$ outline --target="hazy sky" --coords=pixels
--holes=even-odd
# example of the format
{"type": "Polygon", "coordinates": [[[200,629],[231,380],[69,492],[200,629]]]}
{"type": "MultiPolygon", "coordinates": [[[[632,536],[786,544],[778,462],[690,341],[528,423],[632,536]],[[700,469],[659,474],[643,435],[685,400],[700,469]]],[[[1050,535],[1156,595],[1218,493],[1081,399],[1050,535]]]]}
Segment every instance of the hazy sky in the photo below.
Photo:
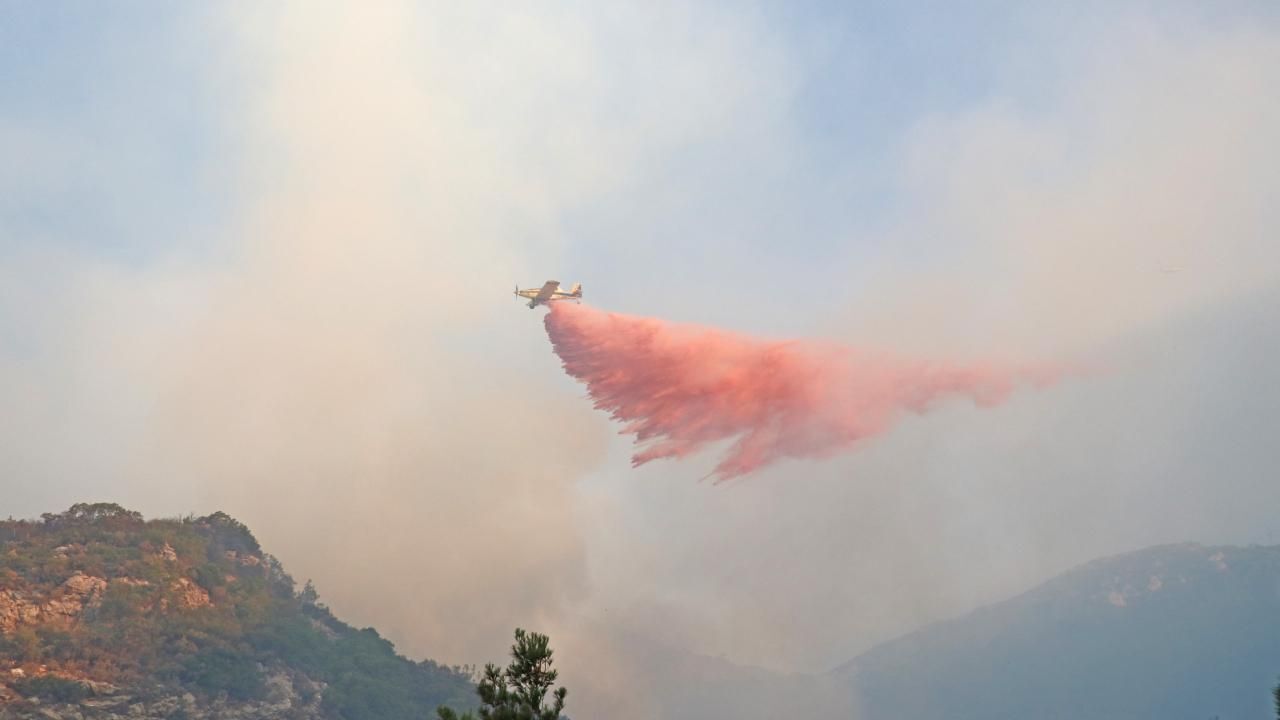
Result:
{"type": "Polygon", "coordinates": [[[786,671],[821,671],[886,638],[1007,596],[1092,557],[1166,541],[1274,542],[1280,345],[1280,6],[1274,3],[683,3],[252,3],[224,4],[8,2],[0,2],[0,332],[0,515],[32,516],[85,500],[116,500],[153,516],[224,510],[245,521],[299,579],[310,577],[341,617],[380,628],[408,654],[476,663],[500,657],[516,624],[551,631],[581,714],[647,717],[666,656],[691,652],[786,671]],[[630,446],[558,368],[539,319],[507,293],[552,277],[582,284],[592,305],[774,337],[811,336],[938,359],[1009,358],[1087,363],[1093,373],[985,412],[957,403],[833,461],[784,463],[721,487],[699,482],[717,456],[629,468],[630,446]]]}

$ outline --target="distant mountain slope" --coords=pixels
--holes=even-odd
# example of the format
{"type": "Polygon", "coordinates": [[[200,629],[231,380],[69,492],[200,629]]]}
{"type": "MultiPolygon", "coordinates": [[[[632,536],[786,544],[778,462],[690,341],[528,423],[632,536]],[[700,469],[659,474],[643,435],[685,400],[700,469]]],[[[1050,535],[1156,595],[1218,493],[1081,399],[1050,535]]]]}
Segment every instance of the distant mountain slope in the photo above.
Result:
{"type": "Polygon", "coordinates": [[[825,675],[783,674],[767,669],[736,664],[721,658],[706,657],[668,648],[648,657],[651,669],[643,680],[647,683],[650,716],[664,720],[705,720],[722,718],[736,720],[773,720],[797,718],[848,718],[852,712],[847,686],[825,675]]]}
{"type": "Polygon", "coordinates": [[[309,586],[300,592],[276,560],[262,552],[249,529],[221,512],[201,518],[144,521],[139,514],[111,504],[79,504],[62,514],[47,514],[39,521],[0,521],[0,718],[262,718],[389,720],[433,717],[437,705],[474,706],[473,687],[464,673],[426,661],[417,664],[401,656],[372,629],[357,630],[334,618],[309,586]]]}
{"type": "Polygon", "coordinates": [[[860,720],[1024,720],[1028,719],[1115,720],[1138,718],[1243,720],[1274,717],[1270,690],[1280,672],[1280,547],[1209,547],[1180,545],[1158,547],[1088,563],[1020,596],[951,621],[939,623],[873,649],[832,673],[855,691],[861,707],[860,720]]]}

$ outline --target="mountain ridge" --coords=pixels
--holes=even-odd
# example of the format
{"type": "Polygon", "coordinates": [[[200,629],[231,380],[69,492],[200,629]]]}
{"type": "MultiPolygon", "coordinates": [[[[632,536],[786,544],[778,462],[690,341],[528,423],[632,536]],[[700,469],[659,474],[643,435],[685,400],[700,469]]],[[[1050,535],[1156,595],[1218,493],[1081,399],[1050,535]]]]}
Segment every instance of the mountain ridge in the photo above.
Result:
{"type": "Polygon", "coordinates": [[[1274,717],[1271,694],[1280,673],[1280,546],[1230,546],[1184,542],[1164,544],[1097,558],[1075,566],[1016,595],[934,623],[872,647],[827,672],[787,674],[710,657],[671,652],[662,665],[668,670],[651,685],[662,690],[660,716],[673,720],[730,717],[759,720],[798,715],[879,720],[1015,720],[1037,719],[1112,720],[1155,717],[1196,720],[1274,717]]]}
{"type": "MultiPolygon", "coordinates": [[[[153,520],[112,504],[79,504],[63,513],[0,522],[0,718],[75,720],[130,718],[352,720],[432,717],[435,706],[474,707],[470,670],[405,659],[372,628],[353,629],[333,616],[308,582],[301,590],[244,526],[225,514],[153,520]]],[[[1232,719],[1271,716],[1270,692],[1280,668],[1280,546],[1203,545],[1187,542],[1155,546],[1084,562],[1017,595],[882,643],[825,673],[784,675],[708,657],[671,654],[668,677],[652,686],[662,716],[675,720],[709,717],[772,718],[803,708],[819,716],[883,720],[1001,720],[1026,717],[1101,720],[1139,717],[1232,719]]]]}
{"type": "MultiPolygon", "coordinates": [[[[1274,549],[1280,552],[1280,545],[1252,545],[1244,546],[1222,545],[1207,545],[1196,542],[1188,542],[1165,543],[1099,557],[1075,565],[1015,595],[977,607],[959,615],[932,621],[916,629],[873,646],[829,670],[829,674],[840,674],[853,671],[861,660],[887,646],[906,641],[914,637],[967,621],[978,619],[1008,603],[1036,599],[1052,590],[1066,587],[1070,582],[1103,569],[1114,570],[1115,564],[1154,553],[1189,551],[1208,553],[1207,559],[1220,552],[1245,549],[1274,549]]],[[[1113,589],[1109,591],[1105,599],[1113,604],[1121,602],[1127,603],[1126,594],[1113,589]],[[1114,599],[1111,592],[1119,592],[1114,599]]]]}
{"type": "Polygon", "coordinates": [[[868,650],[828,674],[851,687],[865,718],[972,718],[1057,717],[1110,719],[1126,717],[1199,718],[1267,717],[1272,709],[1268,691],[1280,670],[1280,627],[1273,621],[1280,611],[1280,546],[1211,546],[1178,542],[1091,560],[1013,597],[928,626],[868,650]]]}
{"type": "Polygon", "coordinates": [[[110,503],[79,503],[63,513],[47,513],[37,520],[0,521],[0,718],[118,718],[123,711],[131,718],[275,718],[363,720],[429,717],[440,703],[465,708],[476,704],[468,669],[406,659],[372,628],[356,629],[335,618],[308,582],[301,590],[276,559],[263,551],[249,529],[223,512],[197,517],[144,520],[140,514],[110,503]]]}

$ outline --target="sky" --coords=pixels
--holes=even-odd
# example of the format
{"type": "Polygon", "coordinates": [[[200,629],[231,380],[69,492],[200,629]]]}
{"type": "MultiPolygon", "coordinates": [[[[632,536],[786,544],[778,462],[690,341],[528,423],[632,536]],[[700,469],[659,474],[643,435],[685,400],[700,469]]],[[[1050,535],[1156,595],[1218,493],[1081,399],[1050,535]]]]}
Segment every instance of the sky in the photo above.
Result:
{"type": "Polygon", "coordinates": [[[341,618],[378,628],[410,656],[479,664],[502,656],[516,625],[549,631],[582,716],[674,717],[659,692],[675,658],[703,656],[780,672],[822,672],[880,641],[1009,596],[1084,561],[1161,542],[1274,543],[1280,373],[1271,361],[1280,345],[1280,197],[1280,9],[1273,2],[897,3],[377,3],[79,4],[0,1],[0,256],[0,514],[26,518],[88,500],[116,501],[155,517],[223,510],[244,521],[298,579],[310,578],[341,618]],[[810,337],[938,360],[1007,359],[1079,363],[1091,372],[984,412],[957,402],[833,460],[787,462],[720,486],[701,482],[718,454],[630,468],[630,444],[558,366],[539,318],[506,293],[551,278],[581,283],[592,306],[773,338],[810,337]]]}

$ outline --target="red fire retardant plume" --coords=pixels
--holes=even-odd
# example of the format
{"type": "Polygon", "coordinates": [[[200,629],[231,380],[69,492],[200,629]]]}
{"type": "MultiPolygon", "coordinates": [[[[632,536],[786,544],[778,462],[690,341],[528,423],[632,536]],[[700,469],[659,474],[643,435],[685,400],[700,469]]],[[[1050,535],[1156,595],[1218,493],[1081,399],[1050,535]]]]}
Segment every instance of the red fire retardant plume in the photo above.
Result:
{"type": "Polygon", "coordinates": [[[632,460],[635,467],[660,458],[682,458],[720,440],[737,439],[710,475],[718,482],[746,474],[784,458],[824,458],[849,449],[862,440],[887,431],[904,412],[924,413],[944,398],[960,395],[985,408],[1002,403],[1019,384],[1045,385],[1055,379],[1055,371],[975,365],[961,366],[908,360],[822,343],[802,341],[763,341],[711,328],[605,312],[587,306],[555,303],[545,318],[546,329],[567,373],[585,384],[595,406],[625,424],[621,433],[634,435],[638,449],[632,460]]]}

